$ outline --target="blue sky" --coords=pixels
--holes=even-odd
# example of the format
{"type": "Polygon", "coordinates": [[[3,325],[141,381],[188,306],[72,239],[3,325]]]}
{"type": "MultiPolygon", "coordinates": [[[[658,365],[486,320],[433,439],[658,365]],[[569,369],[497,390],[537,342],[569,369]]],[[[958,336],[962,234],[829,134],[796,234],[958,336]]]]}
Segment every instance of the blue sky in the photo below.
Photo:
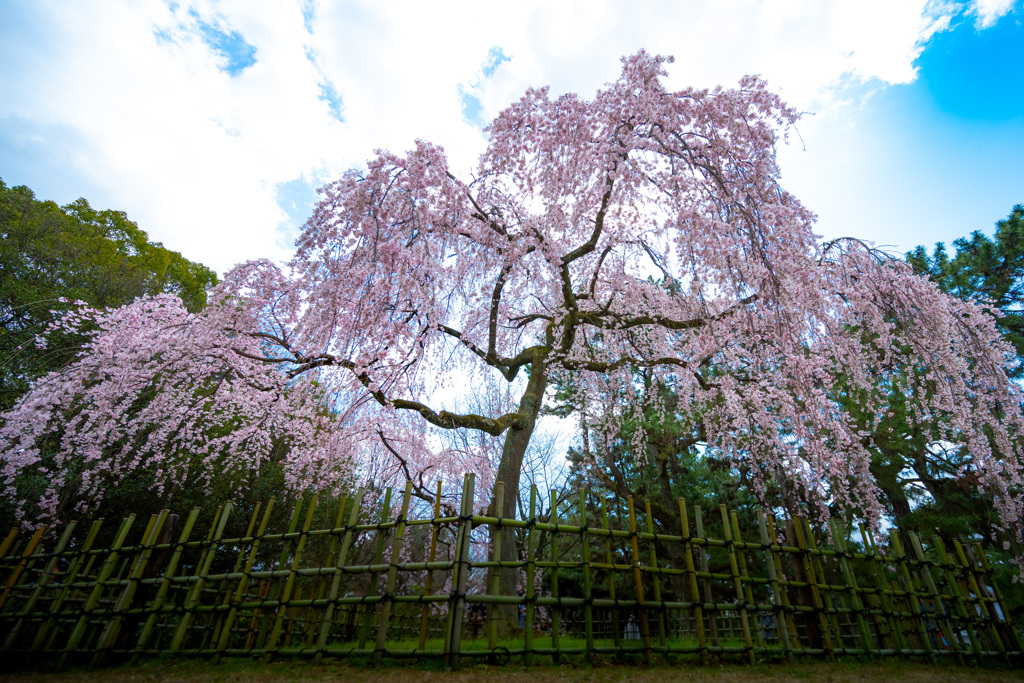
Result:
{"type": "Polygon", "coordinates": [[[638,7],[603,0],[517,3],[187,0],[95,0],[86,4],[50,0],[11,0],[0,6],[0,177],[9,185],[26,184],[42,198],[65,203],[84,195],[95,207],[125,209],[153,238],[222,272],[238,261],[261,257],[287,259],[293,238],[311,210],[316,186],[365,161],[377,147],[403,151],[418,137],[444,145],[455,168],[466,175],[485,144],[485,124],[530,86],[551,85],[553,92],[575,91],[586,97],[619,74],[618,58],[642,48],[675,56],[669,86],[732,84],[744,73],[759,73],[806,116],[780,155],[784,185],[819,215],[820,234],[861,236],[902,252],[920,243],[949,242],[976,229],[988,230],[1024,198],[1024,6],[1011,0],[940,3],[928,0],[840,2],[809,0],[720,3],[655,0],[638,7]]]}

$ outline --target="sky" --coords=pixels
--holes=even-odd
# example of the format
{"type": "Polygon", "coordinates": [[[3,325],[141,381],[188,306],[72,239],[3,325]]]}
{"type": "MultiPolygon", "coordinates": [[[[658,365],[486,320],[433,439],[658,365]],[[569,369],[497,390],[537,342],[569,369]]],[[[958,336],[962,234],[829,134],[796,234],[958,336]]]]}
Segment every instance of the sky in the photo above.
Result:
{"type": "Polygon", "coordinates": [[[530,87],[549,85],[553,93],[575,92],[587,98],[620,74],[620,57],[642,50],[676,57],[669,69],[668,87],[735,85],[743,74],[759,73],[788,103],[806,114],[779,153],[783,186],[818,214],[817,232],[827,238],[853,235],[898,252],[991,229],[1024,197],[1024,1],[818,0],[707,2],[670,1],[352,2],[309,0],[95,0],[74,3],[46,0],[4,0],[0,5],[0,176],[7,185],[28,185],[38,197],[64,204],[84,196],[95,208],[123,210],[156,241],[222,273],[248,258],[286,259],[316,200],[316,188],[352,168],[362,168],[377,148],[403,153],[419,138],[445,146],[454,170],[466,180],[486,143],[486,123],[530,87]]]}

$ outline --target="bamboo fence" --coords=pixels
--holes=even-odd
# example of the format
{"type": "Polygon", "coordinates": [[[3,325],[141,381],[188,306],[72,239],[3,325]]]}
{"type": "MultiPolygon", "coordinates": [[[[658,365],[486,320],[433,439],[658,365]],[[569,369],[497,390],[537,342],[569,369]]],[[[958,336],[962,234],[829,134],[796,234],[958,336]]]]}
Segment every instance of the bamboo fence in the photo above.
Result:
{"type": "Polygon", "coordinates": [[[114,528],[101,519],[81,531],[72,522],[58,533],[8,534],[0,546],[0,651],[7,666],[103,664],[160,655],[278,658],[438,658],[457,668],[462,657],[486,657],[497,663],[607,655],[651,661],[656,657],[783,659],[811,656],[912,657],[969,664],[1020,662],[1021,638],[1003,606],[988,560],[979,545],[922,541],[915,533],[892,530],[882,542],[861,525],[852,535],[837,522],[816,533],[804,517],[780,522],[767,512],[757,512],[755,528],[742,530],[735,510],[708,511],[679,500],[679,534],[656,533],[649,505],[591,497],[585,490],[559,500],[553,493],[546,511],[532,488],[527,519],[501,519],[473,513],[475,477],[466,475],[458,515],[441,516],[440,486],[432,509],[412,499],[409,485],[394,506],[390,490],[376,496],[361,489],[335,502],[336,517],[314,527],[318,499],[297,502],[284,528],[272,529],[274,500],[249,512],[245,537],[224,538],[232,505],[219,507],[208,529],[198,529],[199,509],[182,521],[165,510],[142,525],[131,515],[114,528]],[[499,595],[499,572],[514,571],[519,578],[516,595],[499,595]],[[501,541],[516,540],[518,560],[499,562],[501,541]]]}

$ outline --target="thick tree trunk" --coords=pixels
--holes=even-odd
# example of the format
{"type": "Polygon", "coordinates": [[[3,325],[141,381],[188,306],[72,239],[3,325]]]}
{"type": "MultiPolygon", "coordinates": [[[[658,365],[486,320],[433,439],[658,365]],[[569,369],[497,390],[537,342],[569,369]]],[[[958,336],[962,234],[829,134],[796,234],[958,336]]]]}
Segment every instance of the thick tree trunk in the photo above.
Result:
{"type": "MultiPolygon", "coordinates": [[[[498,517],[514,519],[516,515],[516,506],[524,457],[536,425],[547,383],[547,368],[543,358],[538,358],[532,363],[528,385],[520,401],[518,413],[525,419],[516,427],[510,428],[506,434],[501,458],[496,475],[495,482],[504,482],[504,500],[502,510],[494,510],[493,491],[491,501],[491,514],[498,517]]],[[[510,634],[518,628],[518,611],[515,606],[509,605],[490,610],[492,614],[498,621],[499,631],[503,634],[510,634]]],[[[513,562],[520,559],[515,529],[505,528],[502,533],[500,561],[513,562]]],[[[519,571],[516,567],[499,571],[499,590],[501,595],[516,595],[519,571]]],[[[490,587],[493,574],[489,574],[487,585],[490,587]]],[[[492,549],[495,540],[492,534],[492,549]]]]}

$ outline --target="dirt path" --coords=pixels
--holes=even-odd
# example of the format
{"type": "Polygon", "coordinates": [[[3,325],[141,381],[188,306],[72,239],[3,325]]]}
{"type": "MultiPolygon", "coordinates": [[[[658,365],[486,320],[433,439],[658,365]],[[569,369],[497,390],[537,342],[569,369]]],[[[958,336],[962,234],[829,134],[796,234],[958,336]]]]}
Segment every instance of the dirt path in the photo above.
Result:
{"type": "Polygon", "coordinates": [[[588,667],[582,666],[506,667],[471,666],[456,672],[397,667],[376,669],[356,668],[336,661],[320,665],[284,662],[265,665],[249,661],[235,661],[218,664],[185,661],[145,664],[140,666],[100,670],[80,670],[61,673],[36,673],[0,674],[1,683],[143,683],[153,681],[200,683],[300,682],[309,683],[332,681],[379,683],[466,683],[480,681],[500,683],[536,683],[552,681],[563,683],[611,683],[620,681],[634,683],[658,683],[683,680],[699,683],[717,683],[808,680],[835,683],[935,683],[947,681],[970,683],[993,683],[999,681],[1024,681],[1024,669],[1006,670],[964,668],[950,665],[934,666],[906,662],[860,663],[802,663],[748,667],[733,664],[718,666],[661,666],[649,667],[614,665],[588,667]]]}

